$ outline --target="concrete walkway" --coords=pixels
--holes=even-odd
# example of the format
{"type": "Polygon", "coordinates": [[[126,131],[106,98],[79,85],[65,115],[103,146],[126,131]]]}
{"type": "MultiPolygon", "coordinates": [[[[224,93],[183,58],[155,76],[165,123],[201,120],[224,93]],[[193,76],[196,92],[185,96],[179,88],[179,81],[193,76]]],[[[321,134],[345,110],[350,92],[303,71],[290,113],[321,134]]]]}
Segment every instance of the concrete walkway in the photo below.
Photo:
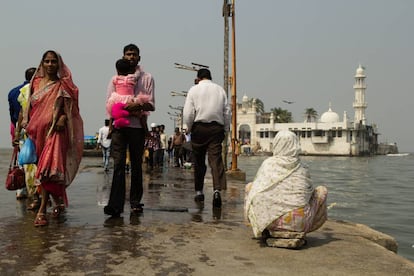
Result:
{"type": "Polygon", "coordinates": [[[308,244],[299,250],[294,250],[266,247],[258,240],[252,239],[251,229],[244,225],[242,212],[244,183],[229,179],[227,191],[223,195],[223,207],[221,213],[213,213],[211,205],[211,177],[206,180],[206,202],[203,209],[198,209],[193,200],[192,171],[172,168],[147,173],[145,177],[144,215],[131,217],[127,203],[122,218],[110,218],[104,215],[102,209],[108,197],[111,176],[102,172],[102,168],[95,166],[98,159],[85,159],[82,164],[82,169],[69,190],[70,206],[65,215],[59,220],[50,219],[49,227],[33,228],[34,213],[25,210],[24,202],[16,202],[16,214],[2,219],[0,223],[0,275],[414,275],[414,264],[393,252],[397,245],[393,238],[362,225],[329,220],[320,230],[307,235],[308,244]]]}

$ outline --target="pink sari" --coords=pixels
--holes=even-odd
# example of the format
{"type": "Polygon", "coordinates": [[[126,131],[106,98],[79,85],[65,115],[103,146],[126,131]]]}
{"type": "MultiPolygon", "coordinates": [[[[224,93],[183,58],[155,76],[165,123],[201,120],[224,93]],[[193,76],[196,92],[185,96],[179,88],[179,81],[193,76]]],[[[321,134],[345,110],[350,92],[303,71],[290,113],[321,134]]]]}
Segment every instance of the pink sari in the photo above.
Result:
{"type": "Polygon", "coordinates": [[[39,66],[31,82],[30,109],[24,111],[24,115],[23,126],[27,121],[26,131],[29,137],[34,141],[38,158],[37,170],[35,176],[37,185],[51,193],[53,197],[60,197],[64,199],[67,206],[66,189],[71,183],[76,175],[81,159],[83,151],[83,122],[79,112],[78,101],[78,89],[72,81],[71,73],[58,54],[59,67],[58,80],[40,89],[39,84],[44,75],[42,66],[39,66]],[[55,126],[61,114],[67,116],[65,128],[61,131],[55,131],[55,126]]]}

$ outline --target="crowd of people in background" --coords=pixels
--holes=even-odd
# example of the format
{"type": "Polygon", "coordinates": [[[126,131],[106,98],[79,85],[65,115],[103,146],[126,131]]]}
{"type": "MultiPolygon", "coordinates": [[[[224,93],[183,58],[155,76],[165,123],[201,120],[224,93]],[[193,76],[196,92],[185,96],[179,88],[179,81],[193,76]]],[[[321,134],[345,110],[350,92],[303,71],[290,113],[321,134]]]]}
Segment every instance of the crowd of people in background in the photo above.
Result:
{"type": "MultiPolygon", "coordinates": [[[[186,169],[191,169],[194,163],[192,156],[191,135],[185,128],[181,132],[179,128],[175,128],[175,133],[170,135],[165,134],[165,124],[160,124],[152,123],[145,139],[144,145],[143,162],[147,170],[160,169],[164,167],[174,167],[186,169]]],[[[102,150],[102,165],[105,172],[109,172],[110,164],[110,151],[111,147],[110,130],[109,124],[111,120],[105,119],[104,127],[103,125],[97,133],[96,137],[97,141],[97,149],[102,150]]],[[[125,169],[126,169],[126,173],[129,173],[129,162],[127,157],[125,169]]]]}

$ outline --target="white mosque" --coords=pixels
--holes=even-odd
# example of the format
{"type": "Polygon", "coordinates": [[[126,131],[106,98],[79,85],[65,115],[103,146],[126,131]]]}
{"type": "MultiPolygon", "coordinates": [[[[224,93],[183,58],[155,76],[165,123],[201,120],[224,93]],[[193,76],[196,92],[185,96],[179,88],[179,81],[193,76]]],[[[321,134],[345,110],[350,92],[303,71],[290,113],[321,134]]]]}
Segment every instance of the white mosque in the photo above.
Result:
{"type": "Polygon", "coordinates": [[[353,103],[354,113],[354,117],[353,121],[348,119],[346,111],[344,112],[342,121],[337,113],[332,110],[330,105],[328,110],[318,119],[295,123],[276,123],[273,113],[257,114],[255,101],[249,101],[249,99],[245,94],[241,104],[237,103],[237,127],[238,139],[242,145],[242,153],[251,151],[271,152],[273,138],[280,130],[289,130],[295,132],[300,140],[303,155],[322,155],[353,156],[372,155],[378,153],[378,133],[375,125],[367,125],[365,113],[367,107],[367,103],[365,99],[366,86],[365,79],[366,77],[364,68],[360,65],[356,70],[354,88],[355,98],[353,103]]]}

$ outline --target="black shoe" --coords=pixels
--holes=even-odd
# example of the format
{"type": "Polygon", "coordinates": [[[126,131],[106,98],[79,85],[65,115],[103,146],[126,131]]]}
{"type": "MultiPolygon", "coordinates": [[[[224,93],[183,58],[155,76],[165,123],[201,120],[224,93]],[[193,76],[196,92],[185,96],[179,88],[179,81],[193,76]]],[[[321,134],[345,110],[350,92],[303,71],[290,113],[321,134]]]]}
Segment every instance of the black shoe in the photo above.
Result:
{"type": "Polygon", "coordinates": [[[196,203],[197,202],[204,202],[204,194],[199,194],[197,195],[196,195],[194,199],[196,203]]]}
{"type": "Polygon", "coordinates": [[[221,196],[219,191],[215,191],[213,195],[213,207],[216,208],[221,208],[222,204],[221,196]]]}
{"type": "Polygon", "coordinates": [[[119,217],[121,212],[118,211],[111,207],[107,205],[107,206],[104,207],[104,213],[107,215],[109,215],[113,217],[119,217]]]}
{"type": "Polygon", "coordinates": [[[221,215],[222,209],[217,207],[213,207],[213,219],[217,220],[221,219],[221,215]]]}
{"type": "Polygon", "coordinates": [[[144,204],[139,204],[135,206],[131,206],[131,212],[135,214],[142,214],[143,212],[143,208],[144,204]]]}

